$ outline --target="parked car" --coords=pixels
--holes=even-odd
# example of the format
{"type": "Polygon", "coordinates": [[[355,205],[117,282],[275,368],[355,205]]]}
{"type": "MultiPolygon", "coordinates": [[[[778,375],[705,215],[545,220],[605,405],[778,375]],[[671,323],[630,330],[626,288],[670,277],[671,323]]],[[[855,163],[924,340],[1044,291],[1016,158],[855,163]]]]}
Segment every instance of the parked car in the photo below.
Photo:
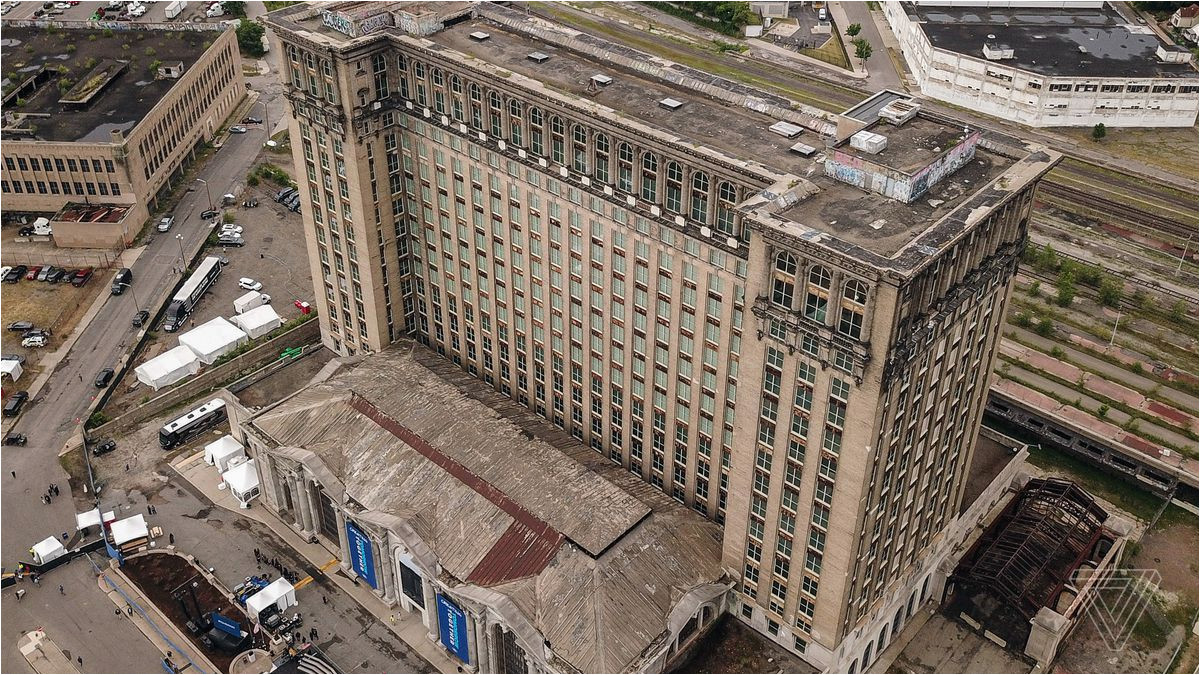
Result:
{"type": "Polygon", "coordinates": [[[18,236],[23,237],[28,237],[34,235],[34,228],[31,226],[24,226],[18,229],[18,236]]]}
{"type": "Polygon", "coordinates": [[[297,193],[297,188],[293,187],[282,188],[275,196],[275,201],[282,203],[293,195],[297,193]]]}
{"type": "Polygon", "coordinates": [[[243,227],[231,223],[222,225],[219,232],[219,236],[236,235],[240,235],[243,231],[243,227]]]}
{"type": "Polygon", "coordinates": [[[16,446],[24,446],[27,442],[27,437],[25,434],[14,432],[10,432],[4,436],[3,445],[16,446]]]}
{"type": "Polygon", "coordinates": [[[114,375],[114,370],[111,368],[104,368],[96,376],[94,383],[97,388],[102,388],[107,386],[111,381],[114,375]]]}
{"type": "Polygon", "coordinates": [[[0,354],[0,359],[5,360],[11,360],[16,361],[23,366],[26,360],[25,356],[20,354],[14,353],[7,353],[3,354],[0,354]]]}
{"type": "Polygon", "coordinates": [[[121,268],[114,276],[110,290],[112,295],[121,295],[125,289],[131,286],[133,278],[132,271],[128,268],[121,268]]]}
{"type": "Polygon", "coordinates": [[[22,265],[11,268],[3,277],[3,282],[13,284],[18,283],[19,280],[23,278],[27,271],[26,267],[22,265]]]}
{"type": "Polygon", "coordinates": [[[238,284],[240,288],[251,291],[259,291],[262,287],[262,283],[251,278],[240,278],[238,284]]]}
{"type": "Polygon", "coordinates": [[[243,124],[262,124],[262,119],[252,116],[248,116],[243,119],[243,124]]]}
{"type": "Polygon", "coordinates": [[[22,333],[22,339],[36,337],[40,337],[48,340],[51,336],[51,332],[49,329],[41,328],[33,328],[22,333]]]}
{"type": "Polygon", "coordinates": [[[72,285],[76,287],[80,287],[84,285],[89,281],[93,274],[93,269],[89,267],[88,268],[84,268],[77,271],[71,281],[72,285]]]}
{"type": "Polygon", "coordinates": [[[53,272],[56,268],[52,265],[47,265],[40,270],[36,278],[37,281],[45,281],[51,272],[53,272]]]}
{"type": "Polygon", "coordinates": [[[148,310],[139,310],[134,316],[132,320],[132,325],[136,327],[142,327],[149,317],[149,313],[148,310]]]}
{"type": "Polygon", "coordinates": [[[25,276],[25,280],[35,280],[40,271],[43,266],[39,265],[30,266],[25,276]]]}
{"type": "Polygon", "coordinates": [[[7,327],[8,331],[21,332],[27,331],[35,327],[31,321],[20,320],[9,323],[7,327]]]}
{"type": "Polygon", "coordinates": [[[161,218],[157,226],[157,232],[166,232],[170,230],[175,220],[173,214],[169,214],[161,218]]]}
{"type": "Polygon", "coordinates": [[[92,451],[94,456],[98,456],[109,453],[116,449],[117,446],[115,440],[110,438],[100,440],[94,447],[92,451]]]}
{"type": "Polygon", "coordinates": [[[27,348],[41,348],[46,346],[46,337],[38,335],[25,338],[22,339],[21,346],[27,348]]]}
{"type": "Polygon", "coordinates": [[[13,417],[17,416],[28,398],[28,391],[18,391],[6,401],[3,410],[3,416],[8,417],[13,417]]]}
{"type": "Polygon", "coordinates": [[[13,269],[12,266],[4,266],[0,268],[0,279],[3,279],[13,269]]]}
{"type": "Polygon", "coordinates": [[[215,218],[219,215],[219,211],[214,209],[210,209],[205,211],[200,214],[201,219],[206,220],[213,218],[215,218]]]}
{"type": "Polygon", "coordinates": [[[243,134],[248,132],[247,128],[243,126],[239,125],[234,125],[229,128],[229,132],[235,134],[243,134]]]}
{"type": "Polygon", "coordinates": [[[52,283],[60,281],[66,274],[68,271],[63,268],[55,268],[46,276],[46,281],[52,283]]]}
{"type": "Polygon", "coordinates": [[[245,245],[245,239],[237,235],[226,235],[218,238],[218,244],[226,247],[230,246],[235,247],[241,247],[245,245]]]}

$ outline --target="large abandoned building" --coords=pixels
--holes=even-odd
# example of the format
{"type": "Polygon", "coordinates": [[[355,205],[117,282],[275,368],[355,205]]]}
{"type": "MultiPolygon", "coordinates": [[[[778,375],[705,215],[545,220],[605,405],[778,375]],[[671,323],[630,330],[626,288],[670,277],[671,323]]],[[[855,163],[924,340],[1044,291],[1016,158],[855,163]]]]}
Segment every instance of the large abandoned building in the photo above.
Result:
{"type": "Polygon", "coordinates": [[[3,84],[3,163],[0,173],[5,218],[42,216],[50,218],[57,246],[107,248],[127,245],[135,238],[162,195],[180,182],[185,167],[205,141],[211,140],[246,92],[235,31],[219,24],[170,25],[148,30],[98,29],[80,21],[78,26],[47,29],[29,22],[6,21],[3,52],[6,74],[3,84]]]}
{"type": "Polygon", "coordinates": [[[291,130],[324,345],[344,356],[374,353],[411,336],[528,413],[542,418],[617,467],[722,528],[721,567],[737,584],[730,612],[820,669],[866,670],[883,647],[875,639],[901,608],[932,596],[936,562],[930,555],[958,514],[1009,291],[1038,181],[1060,159],[1056,153],[932,114],[899,94],[884,91],[841,115],[827,115],[776,96],[491,3],[347,3],[291,6],[268,16],[286,62],[281,74],[292,109],[291,130]]]}

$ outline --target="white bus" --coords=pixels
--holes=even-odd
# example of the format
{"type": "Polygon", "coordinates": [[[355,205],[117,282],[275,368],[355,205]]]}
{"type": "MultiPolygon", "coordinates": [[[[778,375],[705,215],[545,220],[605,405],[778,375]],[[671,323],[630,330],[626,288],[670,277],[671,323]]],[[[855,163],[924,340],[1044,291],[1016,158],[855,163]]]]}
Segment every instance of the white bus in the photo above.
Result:
{"type": "Polygon", "coordinates": [[[214,284],[222,269],[220,258],[213,256],[209,256],[202,261],[195,271],[173,297],[165,313],[163,325],[164,331],[173,332],[181,327],[193,311],[199,301],[207,291],[214,284]]]}
{"type": "Polygon", "coordinates": [[[163,449],[169,449],[186,442],[198,434],[211,428],[226,418],[225,403],[223,399],[217,398],[210,401],[163,426],[160,430],[160,444],[163,449]]]}

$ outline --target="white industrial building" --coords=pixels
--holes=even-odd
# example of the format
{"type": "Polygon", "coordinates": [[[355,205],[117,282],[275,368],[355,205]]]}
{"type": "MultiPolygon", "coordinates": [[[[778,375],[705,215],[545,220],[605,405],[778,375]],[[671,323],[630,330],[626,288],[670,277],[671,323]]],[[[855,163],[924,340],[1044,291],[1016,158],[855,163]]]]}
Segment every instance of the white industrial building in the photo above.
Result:
{"type": "Polygon", "coordinates": [[[1033,127],[1090,126],[1101,123],[1111,127],[1189,127],[1196,123],[1200,88],[1188,50],[1163,43],[1150,27],[1131,22],[1106,2],[1059,2],[1055,3],[931,1],[907,2],[886,1],[884,12],[923,95],[1033,127]]]}

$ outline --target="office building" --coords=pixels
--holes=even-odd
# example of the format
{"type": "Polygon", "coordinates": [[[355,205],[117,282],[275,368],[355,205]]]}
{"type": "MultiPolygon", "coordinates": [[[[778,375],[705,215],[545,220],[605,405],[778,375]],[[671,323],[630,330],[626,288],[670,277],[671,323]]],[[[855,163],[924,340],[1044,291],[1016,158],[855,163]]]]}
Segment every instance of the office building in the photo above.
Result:
{"type": "Polygon", "coordinates": [[[246,93],[235,31],[213,24],[175,24],[115,30],[81,27],[49,28],[36,21],[22,26],[6,20],[3,51],[6,73],[3,104],[3,164],[0,173],[5,218],[51,217],[57,246],[111,248],[130,244],[164,196],[181,182],[185,168],[205,142],[211,141],[246,93]],[[94,218],[53,217],[61,212],[80,213],[77,207],[115,207],[94,218]]]}
{"type": "Polygon", "coordinates": [[[1128,18],[1104,2],[1020,3],[989,4],[984,12],[978,3],[949,1],[917,2],[885,1],[884,12],[922,95],[1033,127],[1090,126],[1100,123],[1113,127],[1191,127],[1196,123],[1200,88],[1188,49],[1161,41],[1151,27],[1128,18]]]}
{"type": "Polygon", "coordinates": [[[878,653],[867,635],[906,601],[915,574],[929,574],[924,555],[957,512],[1013,273],[1023,246],[1037,182],[1060,159],[1056,153],[930,114],[899,94],[884,91],[841,115],[814,114],[788,100],[493,3],[296,5],[269,15],[286,62],[282,75],[293,112],[292,135],[324,343],[344,356],[376,352],[408,335],[678,502],[723,526],[723,566],[737,581],[733,613],[821,669],[866,668],[878,653]]]}

